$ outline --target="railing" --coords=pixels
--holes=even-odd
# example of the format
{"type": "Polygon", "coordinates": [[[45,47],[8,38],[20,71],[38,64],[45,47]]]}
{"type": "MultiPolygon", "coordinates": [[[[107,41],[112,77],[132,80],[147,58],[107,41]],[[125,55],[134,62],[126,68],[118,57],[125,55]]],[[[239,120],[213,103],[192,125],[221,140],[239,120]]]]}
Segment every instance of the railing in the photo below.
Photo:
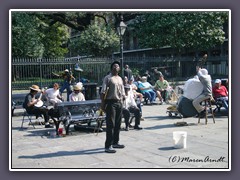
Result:
{"type": "Polygon", "coordinates": [[[41,87],[48,87],[52,85],[52,84],[56,82],[61,84],[62,79],[54,75],[54,73],[58,74],[62,72],[66,69],[72,70],[72,72],[78,83],[81,77],[90,80],[90,82],[101,84],[102,82],[102,78],[109,72],[110,68],[110,64],[112,60],[108,58],[93,58],[95,59],[89,58],[82,59],[76,58],[67,58],[65,59],[12,59],[12,78],[11,76],[12,84],[12,89],[25,89],[33,84],[37,84],[41,87]],[[74,70],[74,67],[77,62],[83,71],[84,72],[78,72],[74,70]]]}
{"type": "MultiPolygon", "coordinates": [[[[58,82],[61,86],[62,79],[53,75],[53,73],[59,73],[67,69],[71,69],[76,80],[78,83],[82,77],[89,80],[94,83],[101,85],[104,77],[110,70],[110,65],[113,59],[109,58],[97,58],[75,57],[70,58],[54,59],[21,59],[13,58],[11,62],[12,68],[11,70],[12,74],[11,80],[12,82],[12,90],[25,89],[29,87],[33,84],[37,84],[41,87],[50,87],[53,83],[58,82]],[[74,71],[74,66],[77,62],[83,71],[84,72],[78,72],[74,71]]],[[[128,64],[134,73],[138,73],[141,77],[147,69],[152,73],[153,67],[157,67],[164,74],[166,70],[170,74],[165,78],[169,80],[177,79],[181,79],[183,80],[195,75],[195,62],[192,57],[181,57],[177,58],[161,57],[124,57],[124,64],[128,64]]],[[[211,75],[225,77],[228,75],[228,55],[223,57],[209,57],[207,62],[206,67],[211,75]]]]}

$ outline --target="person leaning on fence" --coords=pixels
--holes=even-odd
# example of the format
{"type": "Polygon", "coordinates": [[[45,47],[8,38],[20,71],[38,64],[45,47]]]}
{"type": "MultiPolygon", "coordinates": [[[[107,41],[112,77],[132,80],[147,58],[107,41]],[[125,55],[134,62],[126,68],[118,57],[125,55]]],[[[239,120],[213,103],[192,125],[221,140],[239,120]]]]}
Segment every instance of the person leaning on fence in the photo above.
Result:
{"type": "Polygon", "coordinates": [[[38,92],[42,92],[41,91],[37,85],[32,85],[30,88],[30,93],[26,95],[23,105],[24,108],[26,109],[27,113],[36,115],[37,117],[43,115],[44,117],[45,124],[45,128],[51,128],[53,127],[49,124],[49,120],[48,109],[44,107],[38,107],[34,106],[39,102],[39,99],[36,99],[35,96],[38,92]]]}
{"type": "Polygon", "coordinates": [[[74,91],[70,94],[69,98],[70,102],[77,101],[85,101],[85,97],[83,93],[81,92],[82,88],[82,86],[80,85],[74,85],[73,90],[74,91]]]}
{"type": "Polygon", "coordinates": [[[212,96],[212,90],[211,77],[208,73],[207,69],[201,69],[201,68],[197,66],[196,68],[197,72],[197,75],[199,79],[203,86],[203,91],[199,96],[194,99],[192,103],[194,107],[197,111],[198,113],[197,117],[198,117],[202,118],[205,117],[206,111],[202,105],[200,104],[201,102],[210,98],[211,100],[212,96]]]}
{"type": "Polygon", "coordinates": [[[47,97],[50,103],[54,106],[58,103],[61,103],[63,100],[62,96],[61,96],[59,91],[59,87],[58,83],[54,83],[53,88],[50,88],[48,89],[43,93],[47,94],[47,97]]]}
{"type": "Polygon", "coordinates": [[[129,93],[129,91],[131,91],[130,85],[128,84],[124,85],[126,97],[125,100],[123,104],[123,108],[122,113],[125,120],[125,130],[128,131],[129,129],[129,125],[130,113],[133,113],[135,117],[135,124],[134,129],[140,130],[143,128],[139,127],[140,124],[141,112],[136,103],[132,93],[129,93]]]}
{"type": "Polygon", "coordinates": [[[62,75],[62,76],[64,80],[63,84],[60,89],[60,91],[61,95],[66,88],[67,92],[67,101],[69,101],[69,95],[71,94],[71,90],[70,86],[72,81],[73,80],[75,79],[71,73],[70,73],[68,69],[65,69],[63,74],[62,75]]]}
{"type": "Polygon", "coordinates": [[[105,113],[106,111],[106,135],[105,148],[105,152],[110,153],[114,153],[117,151],[113,148],[124,148],[125,146],[121,144],[119,144],[119,137],[121,124],[122,114],[122,103],[125,98],[125,93],[122,79],[118,74],[120,71],[120,62],[116,61],[114,61],[111,65],[111,73],[106,76],[105,77],[103,81],[101,92],[101,108],[105,113]]]}

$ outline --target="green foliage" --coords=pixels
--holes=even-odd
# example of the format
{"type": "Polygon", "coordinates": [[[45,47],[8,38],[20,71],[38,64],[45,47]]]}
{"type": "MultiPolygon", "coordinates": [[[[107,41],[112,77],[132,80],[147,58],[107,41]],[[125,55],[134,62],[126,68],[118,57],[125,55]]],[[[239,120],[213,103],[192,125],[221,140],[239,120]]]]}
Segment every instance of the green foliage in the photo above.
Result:
{"type": "Polygon", "coordinates": [[[77,55],[82,55],[80,56],[87,55],[100,56],[111,55],[112,52],[117,50],[119,46],[119,38],[118,36],[113,29],[105,26],[102,26],[94,24],[89,26],[86,30],[81,33],[79,37],[72,39],[70,42],[69,48],[73,51],[77,52],[77,55]]]}
{"type": "Polygon", "coordinates": [[[38,57],[42,55],[44,50],[43,44],[41,43],[41,39],[44,35],[40,32],[38,30],[38,19],[30,14],[23,12],[12,12],[12,56],[19,57],[38,57]]]}
{"type": "Polygon", "coordinates": [[[138,17],[138,22],[135,26],[140,45],[143,47],[147,47],[158,48],[166,46],[170,46],[176,49],[180,50],[184,48],[207,49],[223,43],[225,38],[225,33],[223,30],[223,25],[227,22],[228,18],[227,12],[160,12],[156,13],[147,13],[143,15],[138,17]]]}
{"type": "Polygon", "coordinates": [[[64,56],[68,51],[68,49],[62,45],[66,44],[69,37],[68,29],[67,26],[63,25],[58,22],[48,27],[44,30],[47,32],[42,40],[43,46],[44,44],[45,50],[43,56],[44,57],[52,58],[53,57],[64,57],[64,56]]]}
{"type": "Polygon", "coordinates": [[[49,57],[47,58],[56,57],[63,57],[67,52],[67,48],[63,45],[66,44],[69,37],[68,28],[64,25],[59,23],[55,23],[51,24],[48,20],[40,19],[36,14],[29,12],[12,12],[12,57],[29,57],[34,58],[49,57]]]}

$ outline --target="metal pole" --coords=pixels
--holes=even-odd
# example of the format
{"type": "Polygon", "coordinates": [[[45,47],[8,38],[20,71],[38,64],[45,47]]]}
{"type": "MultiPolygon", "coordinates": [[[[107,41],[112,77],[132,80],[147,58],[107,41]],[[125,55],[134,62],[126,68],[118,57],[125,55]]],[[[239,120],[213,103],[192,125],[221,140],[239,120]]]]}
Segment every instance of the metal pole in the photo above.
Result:
{"type": "Polygon", "coordinates": [[[123,64],[123,39],[121,34],[120,37],[120,62],[121,68],[120,66],[121,70],[121,75],[123,79],[124,77],[123,64]]]}
{"type": "Polygon", "coordinates": [[[43,88],[42,81],[42,61],[43,60],[39,59],[40,69],[40,87],[43,88]]]}

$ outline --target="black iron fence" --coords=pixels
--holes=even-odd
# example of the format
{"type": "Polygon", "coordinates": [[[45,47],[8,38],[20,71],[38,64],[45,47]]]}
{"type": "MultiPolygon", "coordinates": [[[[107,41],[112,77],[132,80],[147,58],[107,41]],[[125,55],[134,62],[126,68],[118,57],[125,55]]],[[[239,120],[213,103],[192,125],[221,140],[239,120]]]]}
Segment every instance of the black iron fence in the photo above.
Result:
{"type": "Polygon", "coordinates": [[[12,78],[11,76],[12,84],[12,89],[25,89],[33,84],[37,84],[41,87],[50,87],[53,83],[57,82],[57,83],[61,84],[62,78],[55,75],[57,74],[61,74],[65,69],[69,69],[71,71],[77,82],[79,82],[81,78],[87,79],[91,82],[98,83],[98,84],[102,83],[102,79],[110,69],[110,64],[112,60],[108,58],[87,58],[83,59],[73,58],[67,58],[63,59],[12,59],[12,78]],[[83,71],[81,72],[74,70],[77,63],[83,71]]]}
{"type": "MultiPolygon", "coordinates": [[[[62,79],[54,75],[62,72],[66,69],[72,70],[72,72],[77,82],[82,78],[87,79],[91,82],[101,85],[103,77],[110,71],[110,65],[113,60],[112,58],[77,58],[48,59],[23,59],[13,58],[11,64],[11,74],[12,90],[25,89],[29,87],[33,84],[37,84],[41,87],[50,87],[53,83],[57,82],[61,85],[62,79]],[[81,72],[75,71],[74,68],[77,63],[83,71],[81,72]]],[[[124,57],[124,64],[128,64],[131,69],[132,69],[134,74],[139,74],[141,77],[147,69],[151,73],[155,67],[164,74],[166,75],[166,79],[177,80],[185,80],[194,75],[195,75],[195,68],[196,62],[190,57],[180,57],[176,58],[160,57],[124,57]]],[[[206,65],[205,65],[211,75],[215,77],[224,77],[228,76],[228,55],[223,57],[209,57],[206,65]]]]}

